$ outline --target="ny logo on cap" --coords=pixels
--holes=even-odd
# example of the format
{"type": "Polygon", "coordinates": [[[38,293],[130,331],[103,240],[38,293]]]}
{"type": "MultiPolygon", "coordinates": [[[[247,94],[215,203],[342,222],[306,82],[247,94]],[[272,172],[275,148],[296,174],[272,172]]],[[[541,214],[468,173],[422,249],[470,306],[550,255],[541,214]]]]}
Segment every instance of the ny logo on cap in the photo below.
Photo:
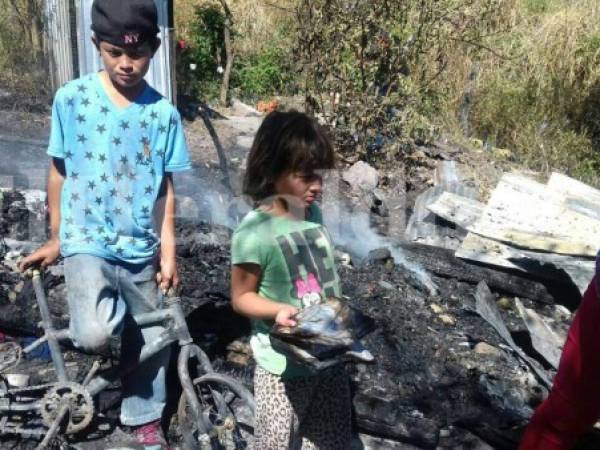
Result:
{"type": "Polygon", "coordinates": [[[139,43],[140,33],[136,32],[129,32],[123,35],[123,39],[125,44],[135,44],[139,43]]]}

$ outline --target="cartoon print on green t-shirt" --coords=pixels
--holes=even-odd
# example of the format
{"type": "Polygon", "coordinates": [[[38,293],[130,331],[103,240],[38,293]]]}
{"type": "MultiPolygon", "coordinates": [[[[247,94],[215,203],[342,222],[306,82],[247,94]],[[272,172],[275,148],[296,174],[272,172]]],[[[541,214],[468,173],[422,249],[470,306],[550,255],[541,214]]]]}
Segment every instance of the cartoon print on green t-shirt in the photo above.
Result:
{"type": "Polygon", "coordinates": [[[328,255],[328,237],[323,227],[316,227],[279,236],[276,239],[284,257],[292,281],[291,296],[301,300],[303,307],[318,303],[323,299],[335,295],[334,285],[336,281],[336,275],[334,267],[327,267],[326,261],[331,260],[331,255],[328,255]]]}

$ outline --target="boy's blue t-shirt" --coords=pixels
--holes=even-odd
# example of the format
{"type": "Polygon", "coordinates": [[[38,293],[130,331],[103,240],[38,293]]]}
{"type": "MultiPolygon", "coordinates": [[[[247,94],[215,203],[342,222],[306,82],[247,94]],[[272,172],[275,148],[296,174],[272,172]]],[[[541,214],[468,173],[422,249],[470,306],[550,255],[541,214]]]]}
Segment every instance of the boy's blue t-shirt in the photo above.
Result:
{"type": "Polygon", "coordinates": [[[60,231],[61,253],[65,256],[84,253],[129,263],[145,263],[153,258],[159,245],[153,213],[165,173],[189,169],[191,164],[179,113],[169,102],[148,85],[135,101],[125,108],[118,108],[107,96],[98,74],[94,73],[68,83],[57,91],[52,110],[52,127],[48,151],[49,156],[64,159],[66,176],[61,195],[61,216],[60,231]]]}

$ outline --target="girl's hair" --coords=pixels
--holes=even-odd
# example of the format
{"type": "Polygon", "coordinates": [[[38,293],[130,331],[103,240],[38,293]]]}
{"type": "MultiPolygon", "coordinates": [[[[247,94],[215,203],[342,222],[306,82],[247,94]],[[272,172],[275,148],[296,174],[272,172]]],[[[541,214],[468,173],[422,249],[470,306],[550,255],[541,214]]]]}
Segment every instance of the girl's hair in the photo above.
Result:
{"type": "Polygon", "coordinates": [[[305,114],[296,111],[280,112],[275,111],[267,115],[258,130],[248,156],[247,166],[243,182],[243,192],[256,203],[274,194],[274,183],[282,174],[290,172],[310,172],[321,169],[332,169],[335,164],[335,157],[333,147],[327,133],[316,121],[305,114]]]}

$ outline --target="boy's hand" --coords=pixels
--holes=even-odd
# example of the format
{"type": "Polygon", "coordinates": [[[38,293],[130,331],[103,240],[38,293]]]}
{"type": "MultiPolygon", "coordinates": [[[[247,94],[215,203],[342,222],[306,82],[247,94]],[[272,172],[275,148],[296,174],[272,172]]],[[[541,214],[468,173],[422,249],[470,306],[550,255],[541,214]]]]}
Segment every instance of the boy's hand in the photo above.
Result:
{"type": "Polygon", "coordinates": [[[177,270],[176,262],[175,258],[161,258],[160,263],[160,271],[156,274],[157,283],[162,293],[166,294],[168,290],[172,287],[176,288],[179,284],[179,278],[177,270]]]}
{"type": "Polygon", "coordinates": [[[60,243],[58,239],[52,239],[30,255],[24,258],[18,265],[19,271],[24,271],[32,265],[39,264],[43,267],[53,264],[57,260],[60,255],[60,243]]]}
{"type": "Polygon", "coordinates": [[[299,312],[298,308],[288,305],[284,305],[275,316],[275,321],[278,325],[291,327],[296,325],[296,321],[291,318],[299,312]]]}

